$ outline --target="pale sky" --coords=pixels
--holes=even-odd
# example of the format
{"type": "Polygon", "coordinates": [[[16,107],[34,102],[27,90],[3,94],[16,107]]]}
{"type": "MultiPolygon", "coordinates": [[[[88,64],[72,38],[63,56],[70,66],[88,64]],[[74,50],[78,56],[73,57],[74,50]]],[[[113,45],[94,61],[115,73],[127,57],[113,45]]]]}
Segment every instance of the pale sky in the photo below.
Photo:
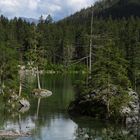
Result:
{"type": "Polygon", "coordinates": [[[74,12],[78,11],[83,8],[85,8],[92,5],[96,0],[0,0],[0,13],[9,18],[18,17],[36,18],[37,19],[41,16],[39,15],[44,15],[44,17],[49,14],[56,20],[61,19],[69,15],[74,13],[74,12]]]}

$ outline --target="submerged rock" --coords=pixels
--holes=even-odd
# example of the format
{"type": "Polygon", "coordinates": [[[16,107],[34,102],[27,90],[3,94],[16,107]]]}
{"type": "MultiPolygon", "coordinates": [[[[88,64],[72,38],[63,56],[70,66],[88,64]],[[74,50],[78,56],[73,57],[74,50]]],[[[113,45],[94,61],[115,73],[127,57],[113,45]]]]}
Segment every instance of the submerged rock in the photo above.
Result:
{"type": "Polygon", "coordinates": [[[52,95],[52,92],[46,89],[34,89],[32,92],[35,96],[40,97],[44,98],[42,97],[48,97],[52,95]]]}

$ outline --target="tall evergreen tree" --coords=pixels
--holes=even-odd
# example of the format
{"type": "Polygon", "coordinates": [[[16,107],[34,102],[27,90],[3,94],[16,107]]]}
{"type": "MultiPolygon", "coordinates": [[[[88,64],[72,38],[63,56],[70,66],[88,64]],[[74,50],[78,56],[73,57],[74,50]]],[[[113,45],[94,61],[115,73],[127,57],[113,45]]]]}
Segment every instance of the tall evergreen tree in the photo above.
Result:
{"type": "Polygon", "coordinates": [[[113,42],[110,42],[106,44],[105,47],[101,48],[97,51],[96,57],[96,61],[93,65],[94,68],[92,72],[92,76],[90,84],[91,90],[91,92],[94,91],[96,92],[98,99],[99,100],[105,100],[107,107],[108,116],[112,115],[113,114],[119,113],[119,112],[121,108],[120,107],[124,105],[127,105],[129,97],[128,92],[128,90],[130,86],[130,82],[127,76],[127,61],[121,56],[121,52],[118,50],[113,42]]]}

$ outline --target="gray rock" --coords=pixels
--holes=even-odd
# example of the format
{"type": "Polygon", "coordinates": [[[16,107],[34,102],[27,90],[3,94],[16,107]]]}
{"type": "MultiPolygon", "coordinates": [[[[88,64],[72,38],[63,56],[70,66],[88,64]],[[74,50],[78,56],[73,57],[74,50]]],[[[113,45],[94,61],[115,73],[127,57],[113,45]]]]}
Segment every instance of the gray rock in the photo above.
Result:
{"type": "Polygon", "coordinates": [[[30,108],[30,106],[27,107],[26,105],[26,107],[22,106],[19,110],[19,112],[23,113],[27,112],[30,108]]]}
{"type": "Polygon", "coordinates": [[[19,99],[19,103],[24,107],[28,107],[26,108],[30,107],[30,105],[29,101],[25,99],[21,99],[20,101],[19,99]]]}
{"type": "Polygon", "coordinates": [[[140,103],[139,105],[139,99],[138,94],[131,89],[129,89],[129,96],[131,97],[132,101],[130,101],[128,107],[122,107],[121,112],[122,116],[126,116],[126,124],[140,123],[139,122],[139,107],[140,103]]]}
{"type": "Polygon", "coordinates": [[[36,96],[39,97],[43,97],[41,98],[45,97],[48,97],[52,95],[52,92],[46,89],[34,89],[32,93],[36,96]]]}

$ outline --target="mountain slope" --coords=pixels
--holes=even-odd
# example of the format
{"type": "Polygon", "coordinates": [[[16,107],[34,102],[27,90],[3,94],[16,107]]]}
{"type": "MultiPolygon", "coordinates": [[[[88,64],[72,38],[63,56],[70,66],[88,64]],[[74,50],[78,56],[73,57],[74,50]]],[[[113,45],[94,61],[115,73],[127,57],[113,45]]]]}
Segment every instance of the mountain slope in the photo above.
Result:
{"type": "Polygon", "coordinates": [[[97,15],[99,16],[106,17],[104,18],[111,16],[114,18],[120,18],[125,17],[127,18],[131,16],[135,16],[136,18],[136,16],[140,17],[140,1],[135,0],[131,1],[133,0],[121,0],[116,3],[116,4],[109,8],[103,10],[97,15]]]}
{"type": "Polygon", "coordinates": [[[71,24],[72,23],[76,23],[78,22],[80,24],[86,24],[90,22],[92,10],[93,10],[94,14],[94,16],[98,18],[102,17],[103,18],[107,18],[111,16],[114,18],[120,18],[125,17],[127,18],[131,16],[138,17],[140,17],[140,0],[101,0],[103,1],[98,1],[94,4],[95,5],[86,9],[83,9],[80,11],[60,21],[61,22],[67,22],[71,24]]]}

